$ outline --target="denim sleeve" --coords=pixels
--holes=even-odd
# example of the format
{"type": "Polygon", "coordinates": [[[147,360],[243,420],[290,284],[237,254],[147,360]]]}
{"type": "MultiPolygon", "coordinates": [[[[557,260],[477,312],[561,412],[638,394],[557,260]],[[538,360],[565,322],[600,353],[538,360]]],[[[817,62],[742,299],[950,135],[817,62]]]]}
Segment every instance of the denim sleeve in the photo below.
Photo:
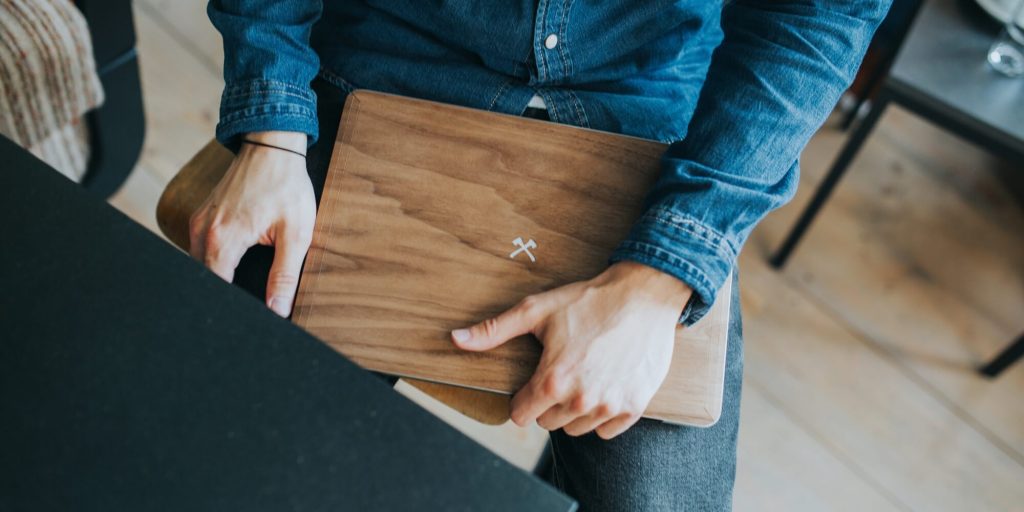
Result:
{"type": "Polygon", "coordinates": [[[280,130],[306,133],[311,145],[317,138],[316,96],[309,85],[319,70],[319,58],[309,44],[311,28],[321,15],[322,7],[321,0],[211,0],[206,8],[210,19],[222,36],[224,51],[224,88],[221,100],[219,122],[216,129],[216,138],[229,149],[237,149],[242,135],[255,131],[280,130]]]}
{"type": "Polygon", "coordinates": [[[746,239],[758,220],[793,197],[798,181],[798,156],[815,131],[821,126],[845,89],[849,86],[873,34],[888,10],[889,1],[847,0],[798,1],[738,1],[727,4],[722,13],[723,40],[715,52],[685,139],[671,145],[662,159],[662,173],[647,198],[646,211],[614,253],[610,261],[633,260],[653,267],[685,281],[695,291],[679,321],[691,325],[706,313],[733,266],[746,239]]]}

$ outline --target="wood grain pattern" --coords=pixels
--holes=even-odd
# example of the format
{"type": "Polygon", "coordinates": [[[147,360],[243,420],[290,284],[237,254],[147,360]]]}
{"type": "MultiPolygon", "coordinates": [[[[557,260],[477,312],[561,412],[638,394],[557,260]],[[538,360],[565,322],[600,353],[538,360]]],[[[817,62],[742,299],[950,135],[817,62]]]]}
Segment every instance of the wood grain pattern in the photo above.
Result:
{"type": "Polygon", "coordinates": [[[222,146],[215,140],[210,140],[202,149],[193,156],[169,182],[160,197],[157,207],[156,219],[161,231],[176,245],[187,252],[190,248],[189,223],[191,216],[205,201],[224,175],[233,158],[233,154],[222,146]]]}
{"type": "MultiPolygon", "coordinates": [[[[157,206],[156,220],[161,230],[176,246],[185,251],[189,251],[189,218],[202,204],[225,173],[233,158],[232,153],[212,139],[172,178],[162,193],[157,206]]],[[[483,424],[496,425],[509,421],[509,396],[411,379],[407,379],[409,383],[457,411],[483,424]]]]}
{"type": "MultiPolygon", "coordinates": [[[[461,352],[450,343],[449,331],[500,313],[524,296],[597,275],[605,268],[608,256],[642,212],[643,197],[656,178],[664,145],[655,142],[523,118],[362,91],[348,96],[296,305],[294,320],[362,366],[387,373],[505,393],[515,392],[528,380],[539,359],[540,346],[532,337],[521,337],[485,353],[461,352]],[[536,261],[509,258],[516,237],[536,240],[536,261]]],[[[725,286],[711,313],[694,327],[679,329],[670,375],[646,412],[647,417],[694,425],[712,425],[720,412],[730,289],[725,286]]]]}

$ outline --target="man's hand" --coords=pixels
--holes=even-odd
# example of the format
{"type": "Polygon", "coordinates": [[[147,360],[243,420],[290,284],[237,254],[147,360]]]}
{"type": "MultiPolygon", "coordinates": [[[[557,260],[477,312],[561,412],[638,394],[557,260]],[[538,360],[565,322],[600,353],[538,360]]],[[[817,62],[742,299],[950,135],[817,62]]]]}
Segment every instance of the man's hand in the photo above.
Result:
{"type": "MultiPolygon", "coordinates": [[[[304,258],[311,242],[316,212],[314,192],[306,171],[306,162],[302,156],[273,148],[244,144],[227,172],[206,201],[190,218],[190,254],[225,280],[232,281],[235,269],[246,250],[257,244],[275,246],[275,254],[267,286],[266,304],[279,315],[286,317],[290,314],[304,258]]],[[[260,132],[248,134],[247,139],[306,153],[306,134],[293,132],[260,132]]]]}
{"type": "Polygon", "coordinates": [[[669,275],[638,263],[622,262],[613,265],[595,279],[575,283],[523,299],[518,305],[496,317],[466,329],[454,330],[451,335],[457,346],[465,350],[480,351],[491,349],[517,336],[532,332],[543,344],[543,354],[533,377],[513,398],[511,416],[516,425],[524,426],[535,420],[548,431],[563,428],[568,435],[578,436],[594,430],[601,438],[610,439],[627,430],[638,420],[666,376],[670,365],[678,319],[692,292],[688,285],[669,275]]]}

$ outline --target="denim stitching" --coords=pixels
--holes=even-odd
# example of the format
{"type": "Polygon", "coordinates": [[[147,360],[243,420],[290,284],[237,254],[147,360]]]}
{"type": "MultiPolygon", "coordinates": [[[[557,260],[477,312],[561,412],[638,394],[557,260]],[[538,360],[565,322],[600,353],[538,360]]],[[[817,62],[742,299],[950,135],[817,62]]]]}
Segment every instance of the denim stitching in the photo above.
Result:
{"type": "MultiPolygon", "coordinates": [[[[547,0],[539,0],[537,17],[539,21],[535,29],[534,53],[537,51],[536,45],[539,44],[543,45],[542,41],[543,39],[544,28],[546,25],[546,14],[547,0]]],[[[540,51],[540,57],[537,61],[540,82],[547,82],[547,55],[546,48],[540,51]]]]}
{"type": "Polygon", "coordinates": [[[547,108],[550,121],[558,123],[560,120],[556,103],[550,91],[538,89],[534,91],[545,101],[547,108]]]}
{"type": "Polygon", "coordinates": [[[233,84],[225,88],[226,94],[231,95],[244,94],[256,90],[269,90],[292,91],[299,94],[307,94],[303,89],[286,82],[271,80],[253,80],[245,82],[233,84]]]}
{"type": "Polygon", "coordinates": [[[249,97],[261,94],[272,94],[274,93],[297,97],[309,101],[314,101],[315,94],[288,83],[272,80],[254,80],[240,84],[236,84],[226,87],[222,95],[222,99],[232,99],[242,97],[249,97]]]}
{"type": "Polygon", "coordinates": [[[307,112],[285,112],[263,111],[254,111],[246,108],[245,110],[237,111],[226,116],[221,119],[220,124],[227,124],[242,121],[248,121],[264,117],[274,116],[271,119],[288,118],[300,118],[306,120],[316,119],[307,112]]]}
{"type": "Polygon", "coordinates": [[[670,210],[666,208],[657,208],[646,213],[643,218],[652,220],[664,224],[693,235],[717,247],[725,246],[729,252],[722,255],[730,256],[734,255],[738,252],[729,239],[709,226],[689,217],[670,210]]]}
{"type": "Polygon", "coordinates": [[[489,111],[493,110],[496,103],[503,92],[510,86],[510,82],[506,81],[499,87],[494,96],[490,102],[487,109],[489,111]]]}
{"type": "Polygon", "coordinates": [[[668,210],[659,208],[645,214],[643,218],[652,220],[659,223],[666,224],[678,230],[682,230],[699,237],[703,240],[713,244],[718,244],[723,237],[710,228],[708,228],[701,223],[689,217],[673,213],[668,210]]]}
{"type": "Polygon", "coordinates": [[[562,20],[562,25],[559,31],[563,44],[559,54],[561,54],[564,68],[563,73],[563,78],[567,78],[572,76],[572,67],[571,56],[569,55],[568,44],[564,43],[568,41],[567,33],[568,29],[568,17],[574,0],[566,0],[563,5],[562,20]]]}
{"type": "Polygon", "coordinates": [[[563,81],[566,77],[565,72],[567,68],[566,57],[565,53],[566,53],[565,35],[563,32],[565,20],[565,5],[563,0],[562,10],[560,14],[560,24],[557,32],[559,40],[557,44],[557,53],[562,65],[561,76],[557,81],[563,81]]]}
{"type": "Polygon", "coordinates": [[[689,261],[662,249],[645,244],[635,243],[624,244],[627,254],[619,255],[617,259],[633,259],[644,264],[660,262],[666,265],[680,275],[682,280],[692,285],[695,292],[703,303],[709,304],[713,297],[712,291],[714,288],[710,280],[703,271],[689,261]],[[627,252],[635,252],[632,256],[627,252]]]}
{"type": "MultiPolygon", "coordinates": [[[[687,259],[656,246],[642,242],[635,242],[627,241],[622,244],[625,253],[632,251],[661,261],[680,271],[685,277],[693,279],[686,281],[696,283],[695,290],[702,296],[712,297],[711,291],[715,288],[709,277],[699,268],[687,259]]],[[[613,260],[626,259],[631,259],[628,254],[620,254],[614,255],[613,260]]]]}
{"type": "Polygon", "coordinates": [[[319,74],[323,78],[333,85],[342,89],[349,94],[358,88],[353,83],[325,68],[321,68],[319,74]]]}
{"type": "Polygon", "coordinates": [[[304,102],[310,102],[314,101],[310,98],[287,92],[278,90],[260,90],[260,91],[249,93],[238,94],[231,96],[227,96],[223,98],[226,101],[242,99],[242,101],[259,98],[278,98],[285,97],[296,98],[304,102]]]}
{"type": "Polygon", "coordinates": [[[264,88],[266,89],[262,89],[234,92],[224,95],[224,99],[250,98],[252,97],[264,95],[279,95],[296,97],[306,101],[311,101],[312,97],[307,96],[291,91],[283,89],[264,88]]]}
{"type": "Polygon", "coordinates": [[[589,128],[590,126],[589,119],[582,104],[579,99],[576,95],[574,91],[570,90],[566,90],[566,93],[571,96],[572,102],[577,112],[577,116],[579,117],[581,122],[580,125],[589,128]]]}

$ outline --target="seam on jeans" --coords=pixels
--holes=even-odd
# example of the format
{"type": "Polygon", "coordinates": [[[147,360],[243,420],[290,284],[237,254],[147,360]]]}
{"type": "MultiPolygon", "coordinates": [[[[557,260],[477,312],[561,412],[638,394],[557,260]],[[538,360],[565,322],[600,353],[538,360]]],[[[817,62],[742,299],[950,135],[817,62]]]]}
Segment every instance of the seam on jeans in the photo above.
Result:
{"type": "Polygon", "coordinates": [[[504,81],[498,89],[493,97],[489,103],[487,110],[489,111],[493,110],[494,107],[499,98],[503,93],[510,85],[510,82],[504,81]]]}

